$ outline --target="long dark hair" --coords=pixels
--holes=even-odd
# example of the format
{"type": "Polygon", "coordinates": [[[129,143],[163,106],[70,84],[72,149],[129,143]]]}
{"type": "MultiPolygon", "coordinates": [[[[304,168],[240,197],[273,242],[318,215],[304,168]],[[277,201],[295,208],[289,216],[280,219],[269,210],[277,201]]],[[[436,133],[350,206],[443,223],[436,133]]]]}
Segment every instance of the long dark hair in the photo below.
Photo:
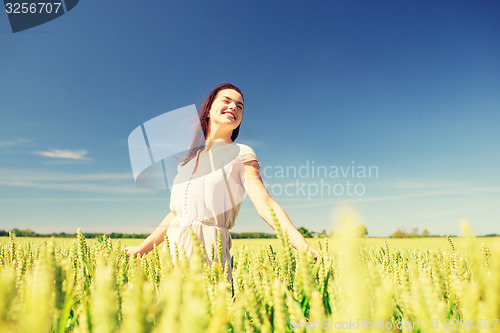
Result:
{"type": "MultiPolygon", "coordinates": [[[[209,133],[210,129],[210,122],[208,116],[214,100],[215,100],[215,97],[219,91],[227,89],[231,89],[236,91],[243,97],[241,90],[236,86],[232,84],[228,83],[222,83],[213,88],[205,100],[200,109],[199,114],[199,120],[201,127],[197,127],[190,149],[186,157],[180,161],[181,165],[185,164],[195,156],[196,156],[197,152],[205,148],[205,140],[209,133]]],[[[231,140],[234,142],[238,136],[241,124],[232,131],[231,140]]]]}

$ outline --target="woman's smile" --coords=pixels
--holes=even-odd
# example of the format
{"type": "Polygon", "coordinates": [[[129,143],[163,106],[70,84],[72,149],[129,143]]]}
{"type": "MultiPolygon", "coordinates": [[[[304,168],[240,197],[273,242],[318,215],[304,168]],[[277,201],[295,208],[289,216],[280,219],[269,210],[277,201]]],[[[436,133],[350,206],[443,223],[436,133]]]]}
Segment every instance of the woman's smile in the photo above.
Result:
{"type": "Polygon", "coordinates": [[[229,115],[230,118],[235,119],[236,119],[236,117],[233,111],[223,111],[223,114],[225,114],[229,115]]]}

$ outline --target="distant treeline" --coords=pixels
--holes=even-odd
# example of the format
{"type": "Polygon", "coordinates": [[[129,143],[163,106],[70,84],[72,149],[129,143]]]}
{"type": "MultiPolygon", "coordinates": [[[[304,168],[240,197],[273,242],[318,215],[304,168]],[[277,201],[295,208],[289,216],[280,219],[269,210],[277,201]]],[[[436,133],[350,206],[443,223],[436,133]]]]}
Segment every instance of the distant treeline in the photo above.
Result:
{"type": "MultiPolygon", "coordinates": [[[[77,233],[65,233],[65,232],[45,234],[36,233],[30,229],[21,230],[17,228],[10,230],[16,237],[41,237],[39,238],[47,237],[70,238],[75,238],[77,233]]],[[[108,237],[115,239],[119,239],[132,238],[142,239],[147,238],[150,234],[139,234],[121,233],[113,232],[108,234],[104,233],[83,233],[87,239],[98,238],[104,234],[108,237]]],[[[276,235],[262,232],[247,232],[237,233],[231,232],[231,237],[234,239],[257,238],[276,238],[276,235]]],[[[9,231],[1,230],[0,231],[0,236],[9,236],[9,231]]]]}
{"type": "MultiPolygon", "coordinates": [[[[15,228],[10,231],[17,237],[38,237],[42,238],[47,237],[70,238],[75,238],[77,234],[75,233],[64,233],[66,232],[44,234],[35,232],[29,229],[22,230],[15,228]]],[[[118,233],[115,232],[111,233],[92,233],[82,232],[86,238],[97,238],[104,234],[108,237],[113,238],[145,238],[149,236],[149,234],[140,234],[118,233]]],[[[5,231],[0,229],[0,236],[9,236],[9,231],[5,231]]]]}
{"type": "Polygon", "coordinates": [[[276,238],[276,234],[273,234],[261,232],[247,232],[235,233],[231,232],[231,238],[236,239],[255,238],[276,238]]]}
{"type": "MultiPolygon", "coordinates": [[[[17,228],[10,230],[16,237],[47,237],[70,238],[76,238],[76,233],[65,233],[65,232],[45,234],[36,233],[30,229],[21,230],[17,228]]],[[[415,227],[413,230],[409,232],[399,229],[394,232],[389,238],[407,238],[430,237],[444,237],[441,235],[432,235],[425,229],[420,235],[415,227]]],[[[230,232],[232,239],[271,238],[276,238],[276,234],[260,232],[240,232],[242,233],[230,232]]],[[[149,234],[135,234],[113,232],[105,234],[106,236],[114,239],[125,238],[132,238],[142,239],[147,238],[149,234]]],[[[307,230],[306,228],[301,227],[298,229],[304,237],[320,237],[331,236],[335,233],[331,232],[327,235],[326,231],[324,230],[320,233],[307,230]]],[[[360,237],[365,237],[368,233],[364,225],[360,225],[356,230],[356,234],[360,237]]],[[[97,238],[103,235],[103,233],[83,233],[86,238],[97,238]]],[[[9,231],[1,230],[0,231],[0,236],[9,236],[9,231]]],[[[479,237],[494,237],[499,236],[498,234],[487,234],[479,237]]]]}
{"type": "MultiPolygon", "coordinates": [[[[441,235],[431,235],[429,231],[425,228],[419,235],[418,231],[418,228],[413,228],[410,232],[400,229],[396,230],[390,237],[391,238],[413,238],[426,237],[444,237],[441,235]]],[[[495,237],[500,236],[497,234],[489,234],[485,235],[477,236],[478,237],[495,237]]],[[[448,235],[451,237],[458,237],[455,235],[448,235]]]]}

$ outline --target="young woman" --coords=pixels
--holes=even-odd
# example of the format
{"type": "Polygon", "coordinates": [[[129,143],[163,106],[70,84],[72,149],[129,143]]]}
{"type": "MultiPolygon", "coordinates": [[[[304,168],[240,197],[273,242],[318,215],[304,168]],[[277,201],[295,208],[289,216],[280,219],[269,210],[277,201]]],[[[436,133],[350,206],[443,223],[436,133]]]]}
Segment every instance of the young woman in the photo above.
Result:
{"type": "MultiPolygon", "coordinates": [[[[192,255],[193,243],[189,229],[190,227],[198,239],[204,246],[209,259],[213,245],[216,250],[218,233],[221,237],[223,250],[222,267],[228,262],[229,269],[228,276],[232,280],[230,248],[232,244],[229,230],[233,227],[246,191],[259,214],[272,228],[276,230],[270,210],[269,205],[273,208],[283,232],[287,232],[291,243],[296,249],[303,248],[310,250],[316,258],[319,252],[310,246],[293,224],[281,206],[270,196],[263,183],[260,174],[260,164],[253,149],[246,145],[233,143],[238,135],[243,116],[244,104],[243,94],[238,87],[228,83],[223,83],[214,88],[204,102],[200,116],[200,127],[195,136],[187,157],[177,166],[178,173],[173,182],[170,205],[171,211],[153,233],[138,246],[125,248],[129,255],[142,255],[147,253],[163,241],[166,232],[172,252],[176,243],[179,250],[185,249],[188,258],[192,255]]],[[[217,250],[215,256],[217,261],[217,250]]]]}

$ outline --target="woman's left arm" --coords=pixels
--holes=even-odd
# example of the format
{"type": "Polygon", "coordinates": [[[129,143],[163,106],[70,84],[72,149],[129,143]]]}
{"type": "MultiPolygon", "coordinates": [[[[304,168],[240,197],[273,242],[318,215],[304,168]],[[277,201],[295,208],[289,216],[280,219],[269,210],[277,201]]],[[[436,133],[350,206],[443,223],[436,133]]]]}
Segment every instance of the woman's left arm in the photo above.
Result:
{"type": "Polygon", "coordinates": [[[268,207],[271,206],[275,213],[283,233],[286,231],[293,247],[297,249],[302,248],[310,250],[317,259],[318,251],[308,244],[308,243],[299,231],[295,227],[286,213],[283,209],[269,194],[262,181],[260,173],[260,167],[258,161],[249,161],[244,164],[245,173],[244,186],[247,193],[262,219],[263,219],[276,231],[272,215],[268,207]]]}

